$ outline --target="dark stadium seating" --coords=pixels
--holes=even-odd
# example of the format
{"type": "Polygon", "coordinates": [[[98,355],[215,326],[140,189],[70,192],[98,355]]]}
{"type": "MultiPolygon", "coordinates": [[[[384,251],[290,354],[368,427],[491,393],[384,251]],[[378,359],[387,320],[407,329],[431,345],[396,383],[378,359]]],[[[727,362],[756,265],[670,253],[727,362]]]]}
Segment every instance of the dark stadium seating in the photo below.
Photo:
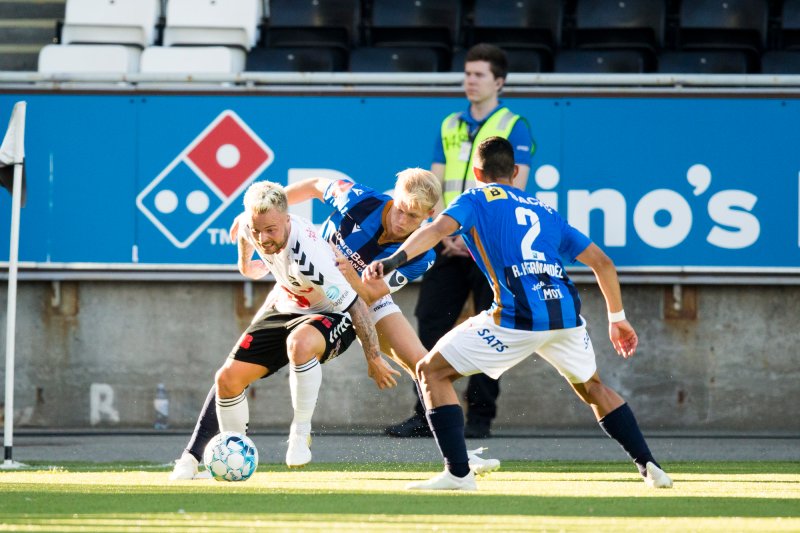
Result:
{"type": "Polygon", "coordinates": [[[577,0],[575,10],[574,45],[579,48],[628,48],[645,49],[653,53],[663,48],[666,20],[666,9],[665,0],[577,0]]]}
{"type": "Polygon", "coordinates": [[[751,60],[748,54],[740,50],[694,50],[692,51],[664,52],[659,58],[658,65],[658,72],[665,73],[727,74],[745,74],[756,70],[751,64],[751,60]]]}
{"type": "Polygon", "coordinates": [[[645,66],[645,58],[642,52],[635,50],[599,50],[564,50],[556,54],[554,71],[561,73],[643,73],[645,66]]]}
{"type": "Polygon", "coordinates": [[[382,47],[410,47],[429,48],[436,51],[442,64],[449,64],[453,47],[459,42],[461,25],[461,0],[372,0],[371,16],[366,32],[367,45],[382,47]]]}
{"type": "MultiPolygon", "coordinates": [[[[120,0],[108,9],[118,10],[129,5],[161,5],[157,24],[151,15],[144,24],[146,37],[138,40],[135,45],[159,48],[177,45],[253,48],[247,59],[247,70],[427,72],[462,71],[465,50],[479,42],[493,43],[507,51],[511,72],[635,72],[760,73],[796,73],[800,38],[800,0],[258,0],[259,10],[236,8],[244,17],[238,27],[222,6],[243,4],[237,0],[120,0]],[[215,10],[226,15],[207,17],[193,28],[190,21],[215,10]],[[179,12],[188,14],[186,23],[178,20],[179,12]],[[350,54],[356,57],[351,69],[350,54]]],[[[90,36],[77,36],[75,12],[93,0],[66,0],[66,18],[54,28],[62,41],[84,41],[130,45],[130,38],[117,30],[120,23],[111,16],[105,25],[92,26],[90,36]]],[[[125,69],[135,73],[136,64],[126,64],[125,69]]]]}
{"type": "Polygon", "coordinates": [[[360,0],[270,0],[270,17],[265,40],[267,46],[272,47],[289,46],[338,47],[347,51],[358,43],[361,17],[360,0]]]}
{"type": "Polygon", "coordinates": [[[333,72],[346,70],[346,58],[343,54],[341,49],[331,48],[293,47],[270,48],[256,47],[249,52],[246,59],[245,70],[252,72],[264,71],[285,72],[333,72]]]}
{"type": "Polygon", "coordinates": [[[683,49],[741,49],[758,55],[766,46],[769,13],[767,0],[692,0],[681,2],[678,37],[679,47],[683,49]]]}
{"type": "Polygon", "coordinates": [[[800,50],[779,50],[775,51],[769,51],[763,54],[761,61],[761,72],[765,74],[800,74],[800,50]]]}
{"type": "Polygon", "coordinates": [[[471,27],[469,31],[469,44],[483,42],[492,43],[507,49],[534,49],[545,52],[551,56],[561,44],[561,32],[563,17],[562,2],[550,0],[475,0],[471,27]]]}
{"type": "Polygon", "coordinates": [[[442,70],[439,56],[433,49],[425,48],[378,47],[363,47],[352,50],[350,57],[350,71],[355,72],[436,72],[442,70]]]}

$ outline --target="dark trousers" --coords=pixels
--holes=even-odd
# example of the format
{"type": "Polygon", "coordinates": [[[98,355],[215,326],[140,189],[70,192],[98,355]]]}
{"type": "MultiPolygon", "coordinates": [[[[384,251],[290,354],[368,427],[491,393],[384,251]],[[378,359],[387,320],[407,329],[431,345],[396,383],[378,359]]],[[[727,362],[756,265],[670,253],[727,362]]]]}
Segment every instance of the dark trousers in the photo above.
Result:
{"type": "MultiPolygon", "coordinates": [[[[423,277],[415,312],[418,322],[418,331],[421,342],[428,350],[432,349],[438,340],[454,326],[470,294],[473,294],[473,302],[476,313],[489,308],[493,300],[493,294],[486,278],[470,257],[451,257],[437,256],[435,263],[423,277]]],[[[467,423],[474,422],[490,423],[496,416],[496,400],[499,394],[499,380],[495,380],[481,373],[470,376],[466,393],[467,407],[467,423]]],[[[414,409],[418,413],[424,413],[424,409],[419,399],[414,409]]]]}

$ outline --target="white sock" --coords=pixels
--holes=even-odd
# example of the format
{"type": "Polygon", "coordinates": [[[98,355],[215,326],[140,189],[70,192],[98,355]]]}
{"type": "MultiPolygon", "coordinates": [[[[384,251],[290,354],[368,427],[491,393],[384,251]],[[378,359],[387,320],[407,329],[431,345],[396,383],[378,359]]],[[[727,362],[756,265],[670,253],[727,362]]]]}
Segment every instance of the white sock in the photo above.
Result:
{"type": "Polygon", "coordinates": [[[294,412],[294,416],[291,429],[292,433],[309,435],[311,431],[311,421],[315,408],[322,379],[320,364],[315,357],[306,363],[296,366],[290,363],[290,377],[289,381],[291,393],[292,405],[294,412]]]}
{"type": "Polygon", "coordinates": [[[218,392],[216,398],[216,412],[219,424],[220,431],[232,431],[245,434],[247,430],[249,419],[249,409],[245,390],[238,396],[231,398],[220,398],[218,392]]]}

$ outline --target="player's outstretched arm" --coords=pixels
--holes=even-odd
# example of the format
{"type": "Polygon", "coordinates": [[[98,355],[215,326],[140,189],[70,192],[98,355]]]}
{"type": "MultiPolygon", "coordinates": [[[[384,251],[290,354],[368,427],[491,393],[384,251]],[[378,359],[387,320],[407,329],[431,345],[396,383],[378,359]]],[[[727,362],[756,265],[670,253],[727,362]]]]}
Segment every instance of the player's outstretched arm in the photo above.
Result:
{"type": "Polygon", "coordinates": [[[365,280],[380,279],[409,260],[423,253],[432,248],[446,236],[451,234],[458,230],[460,226],[456,220],[445,214],[440,214],[433,222],[414,231],[398,249],[394,254],[387,258],[379,261],[375,261],[368,265],[362,276],[365,280]]]}
{"type": "Polygon", "coordinates": [[[294,183],[288,185],[285,189],[289,206],[311,199],[323,200],[324,192],[333,180],[319,177],[320,178],[310,178],[294,183]]]}
{"type": "Polygon", "coordinates": [[[632,325],[625,319],[621,294],[621,290],[615,266],[612,260],[595,244],[591,243],[576,259],[590,267],[594,273],[606,301],[609,320],[609,337],[617,353],[625,358],[631,357],[635,352],[638,345],[638,338],[632,325]]]}
{"type": "Polygon", "coordinates": [[[377,333],[369,315],[369,312],[364,302],[359,298],[348,310],[351,316],[356,333],[362,345],[368,367],[368,374],[375,382],[379,389],[391,388],[398,385],[394,376],[399,376],[400,372],[391,367],[384,359],[379,352],[379,343],[377,333]]]}
{"type": "Polygon", "coordinates": [[[383,279],[375,280],[363,280],[350,262],[338,249],[334,247],[334,252],[336,256],[336,264],[338,269],[342,273],[349,284],[364,301],[367,306],[370,306],[382,297],[390,293],[389,287],[383,279]]]}

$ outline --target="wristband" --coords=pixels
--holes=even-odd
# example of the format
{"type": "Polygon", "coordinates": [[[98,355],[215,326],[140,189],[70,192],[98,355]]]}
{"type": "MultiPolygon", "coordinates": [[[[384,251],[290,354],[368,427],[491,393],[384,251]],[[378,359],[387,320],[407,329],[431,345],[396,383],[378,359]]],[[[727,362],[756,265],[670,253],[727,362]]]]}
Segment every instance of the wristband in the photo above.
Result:
{"type": "Polygon", "coordinates": [[[608,315],[608,319],[610,323],[614,323],[619,322],[626,320],[626,316],[624,310],[624,309],[617,312],[609,312],[608,315]]]}

